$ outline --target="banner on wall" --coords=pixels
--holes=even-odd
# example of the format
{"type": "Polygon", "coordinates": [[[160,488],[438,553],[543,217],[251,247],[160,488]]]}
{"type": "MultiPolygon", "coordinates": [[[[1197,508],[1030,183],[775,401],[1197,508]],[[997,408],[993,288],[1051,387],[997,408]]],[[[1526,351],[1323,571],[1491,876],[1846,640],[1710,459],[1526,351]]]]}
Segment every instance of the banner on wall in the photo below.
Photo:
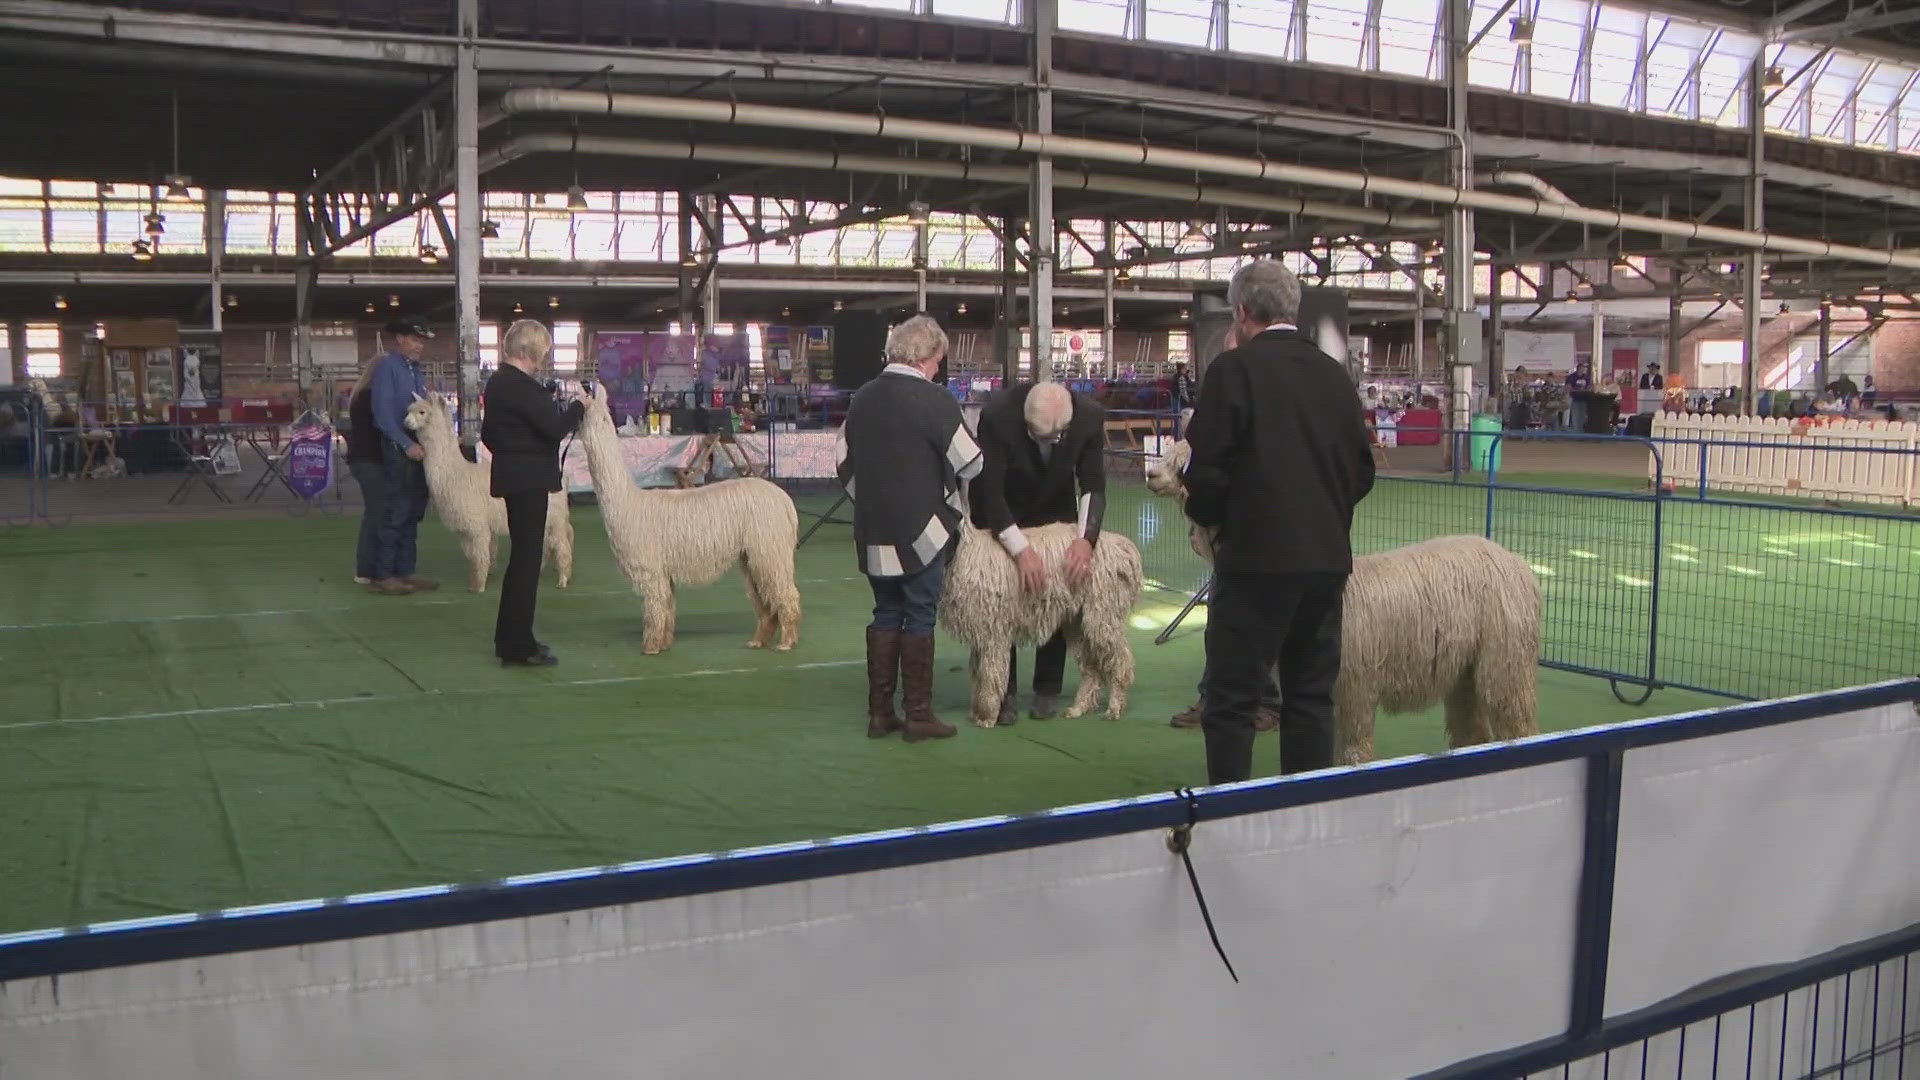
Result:
{"type": "Polygon", "coordinates": [[[1575,365],[1575,336],[1570,333],[1541,333],[1509,329],[1504,331],[1505,363],[1509,372],[1518,367],[1525,367],[1529,373],[1554,372],[1571,372],[1575,365]]]}
{"type": "Polygon", "coordinates": [[[182,329],[180,333],[181,347],[179,402],[182,406],[196,407],[219,402],[223,395],[222,360],[220,334],[209,329],[195,330],[182,329]]]}
{"type": "Polygon", "coordinates": [[[806,329],[806,368],[808,372],[808,381],[815,386],[832,387],[834,368],[832,342],[832,328],[827,326],[811,326],[806,329]]]}
{"type": "Polygon", "coordinates": [[[309,413],[292,427],[286,465],[288,484],[302,499],[314,500],[326,491],[332,482],[333,445],[334,433],[331,428],[319,422],[309,413]]]}
{"type": "Polygon", "coordinates": [[[786,385],[792,383],[794,370],[793,343],[790,328],[785,326],[766,326],[764,330],[764,379],[770,385],[786,385]]]}
{"type": "Polygon", "coordinates": [[[595,370],[596,381],[607,395],[610,414],[618,425],[627,415],[644,416],[649,377],[648,363],[650,334],[642,332],[596,332],[594,336],[595,370]]]}

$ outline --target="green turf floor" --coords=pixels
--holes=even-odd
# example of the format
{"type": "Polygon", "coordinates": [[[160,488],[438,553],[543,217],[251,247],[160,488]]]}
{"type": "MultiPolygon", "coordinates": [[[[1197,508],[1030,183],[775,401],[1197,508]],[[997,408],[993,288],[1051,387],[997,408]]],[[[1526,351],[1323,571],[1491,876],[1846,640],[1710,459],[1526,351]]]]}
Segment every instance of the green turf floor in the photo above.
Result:
{"type": "MultiPolygon", "coordinates": [[[[489,657],[495,594],[468,596],[456,547],[433,520],[422,528],[422,569],[450,583],[436,595],[375,598],[350,584],[353,519],[337,517],[92,526],[0,533],[0,852],[0,931],[615,862],[1054,806],[1202,782],[1200,737],[1165,725],[1195,695],[1204,609],[1164,647],[1151,640],[1176,609],[1169,594],[1151,592],[1135,616],[1139,679],[1127,718],[1036,721],[915,746],[864,738],[862,632],[869,602],[843,527],[828,526],[798,556],[805,617],[800,647],[788,654],[746,650],[752,615],[737,578],[681,594],[677,645],[665,656],[640,656],[638,604],[617,578],[595,510],[576,507],[577,578],[569,591],[543,591],[540,630],[564,660],[552,671],[501,671],[489,657]]],[[[1838,642],[1837,610],[1805,607],[1823,590],[1853,604],[1891,581],[1909,604],[1917,567],[1912,539],[1852,526],[1786,535],[1724,522],[1688,533],[1790,550],[1759,579],[1714,569],[1733,555],[1669,572],[1677,611],[1700,636],[1694,661],[1767,671],[1784,665],[1735,658],[1789,644],[1815,623],[1838,642]],[[1699,598],[1724,585],[1777,589],[1797,624],[1777,629],[1699,598]]],[[[1573,617],[1548,638],[1561,651],[1604,645],[1631,659],[1631,606],[1650,591],[1610,579],[1633,574],[1641,504],[1590,510],[1502,491],[1502,525],[1547,570],[1551,613],[1596,597],[1601,615],[1573,617]]],[[[1364,547],[1481,527],[1484,491],[1389,482],[1369,501],[1358,530],[1364,547]]],[[[1618,704],[1601,680],[1543,669],[1541,723],[1549,731],[1702,707],[1720,700],[1668,689],[1637,709],[1618,704]]],[[[1193,574],[1175,518],[1120,486],[1108,522],[1142,537],[1154,573],[1170,578],[1193,574]]],[[[1380,719],[1381,757],[1441,750],[1441,723],[1432,715],[1380,719]]],[[[961,650],[943,638],[935,704],[961,721],[966,693],[961,650]]],[[[1911,647],[1912,621],[1893,635],[1883,623],[1843,642],[1858,655],[1911,647]]],[[[1784,678],[1837,686],[1852,672],[1800,665],[1784,678]]],[[[1261,737],[1259,766],[1275,766],[1274,738],[1261,737]]]]}

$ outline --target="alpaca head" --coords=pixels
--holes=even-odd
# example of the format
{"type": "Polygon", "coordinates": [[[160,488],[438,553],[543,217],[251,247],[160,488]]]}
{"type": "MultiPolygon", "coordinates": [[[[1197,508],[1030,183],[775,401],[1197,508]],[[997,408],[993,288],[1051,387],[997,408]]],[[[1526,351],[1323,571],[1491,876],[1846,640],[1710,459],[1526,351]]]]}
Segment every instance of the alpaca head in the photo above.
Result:
{"type": "Polygon", "coordinates": [[[1165,456],[1152,463],[1147,471],[1146,484],[1150,491],[1165,497],[1182,498],[1186,494],[1182,473],[1190,455],[1190,445],[1183,439],[1175,442],[1170,446],[1165,456]]]}
{"type": "Polygon", "coordinates": [[[424,443],[430,437],[451,433],[451,418],[443,401],[437,397],[426,397],[416,394],[408,407],[403,419],[404,428],[418,434],[424,443]]]}

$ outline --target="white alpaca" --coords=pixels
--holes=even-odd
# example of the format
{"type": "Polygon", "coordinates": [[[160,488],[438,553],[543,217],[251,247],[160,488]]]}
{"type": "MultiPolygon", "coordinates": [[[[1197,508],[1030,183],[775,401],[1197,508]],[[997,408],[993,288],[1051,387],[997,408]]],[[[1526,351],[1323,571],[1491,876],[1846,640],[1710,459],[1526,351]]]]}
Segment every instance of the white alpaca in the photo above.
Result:
{"type": "MultiPolygon", "coordinates": [[[[509,535],[505,500],[490,496],[490,465],[468,461],[462,453],[446,403],[438,397],[424,398],[417,395],[404,416],[404,426],[415,433],[425,451],[424,468],[434,510],[444,526],[459,538],[469,569],[469,589],[474,592],[484,592],[494,554],[494,537],[509,535]]],[[[571,578],[574,536],[566,495],[563,491],[550,493],[543,546],[545,559],[557,567],[557,587],[566,588],[571,578]]]]}
{"type": "Polygon", "coordinates": [[[939,622],[970,648],[971,718],[978,727],[995,727],[1007,680],[1007,655],[1015,644],[1041,644],[1063,629],[1079,669],[1079,687],[1066,717],[1079,717],[1093,708],[1102,685],[1107,689],[1107,719],[1121,717],[1134,676],[1134,663],[1127,637],[1127,619],[1142,590],[1143,574],[1140,553],[1130,540],[1116,532],[1103,532],[1096,543],[1088,582],[1078,590],[1068,588],[1064,568],[1065,552],[1079,533],[1076,525],[1058,524],[1022,529],[1047,569],[1047,588],[1038,595],[1025,592],[1016,564],[985,531],[963,523],[957,550],[945,578],[938,614],[939,622]]]}
{"type": "Polygon", "coordinates": [[[642,489],[634,485],[619,449],[618,436],[602,389],[587,395],[581,438],[615,559],[644,602],[642,653],[656,654],[671,646],[674,635],[674,591],[677,585],[709,585],[735,564],[741,568],[758,621],[748,647],[763,648],[778,633],[775,649],[788,650],[796,643],[801,613],[793,563],[798,533],[796,511],[790,497],[775,484],[760,478],[732,479],[690,489],[642,489]]]}
{"type": "MultiPolygon", "coordinates": [[[[1375,713],[1382,707],[1392,714],[1419,711],[1443,702],[1451,749],[1538,734],[1535,670],[1540,648],[1541,589],[1526,560],[1492,541],[1478,536],[1448,536],[1356,558],[1344,595],[1340,670],[1333,693],[1336,718],[1336,759],[1351,766],[1372,760],[1375,713]]],[[[1180,472],[1189,457],[1184,439],[1148,471],[1149,489],[1184,501],[1186,493],[1180,472]]],[[[1206,560],[1213,559],[1213,530],[1192,525],[1189,544],[1206,560]]]]}

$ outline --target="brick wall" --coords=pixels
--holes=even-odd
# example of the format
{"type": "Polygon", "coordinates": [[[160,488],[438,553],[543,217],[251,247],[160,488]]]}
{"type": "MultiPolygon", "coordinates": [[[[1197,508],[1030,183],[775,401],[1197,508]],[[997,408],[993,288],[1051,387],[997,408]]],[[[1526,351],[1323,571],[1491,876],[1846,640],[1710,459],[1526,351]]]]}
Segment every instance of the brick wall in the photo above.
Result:
{"type": "Polygon", "coordinates": [[[1920,318],[1891,320],[1880,329],[1875,337],[1873,355],[1873,372],[1877,389],[1890,393],[1920,394],[1920,318]]]}

